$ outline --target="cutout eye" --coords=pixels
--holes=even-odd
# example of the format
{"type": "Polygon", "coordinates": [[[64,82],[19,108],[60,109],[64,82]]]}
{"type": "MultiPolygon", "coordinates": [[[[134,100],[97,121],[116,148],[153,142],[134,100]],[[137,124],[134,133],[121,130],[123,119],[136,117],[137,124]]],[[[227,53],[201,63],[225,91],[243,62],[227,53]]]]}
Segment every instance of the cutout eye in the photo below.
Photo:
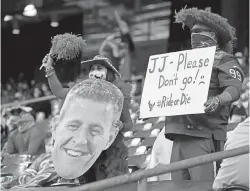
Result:
{"type": "Polygon", "coordinates": [[[77,130],[78,129],[78,125],[76,125],[70,124],[72,125],[68,125],[68,128],[73,131],[77,130]]]}
{"type": "Polygon", "coordinates": [[[101,133],[97,130],[91,130],[91,133],[93,136],[98,135],[101,133]]]}
{"type": "Polygon", "coordinates": [[[92,127],[90,130],[91,135],[93,135],[94,136],[103,134],[103,133],[100,129],[99,127],[92,127]]]}

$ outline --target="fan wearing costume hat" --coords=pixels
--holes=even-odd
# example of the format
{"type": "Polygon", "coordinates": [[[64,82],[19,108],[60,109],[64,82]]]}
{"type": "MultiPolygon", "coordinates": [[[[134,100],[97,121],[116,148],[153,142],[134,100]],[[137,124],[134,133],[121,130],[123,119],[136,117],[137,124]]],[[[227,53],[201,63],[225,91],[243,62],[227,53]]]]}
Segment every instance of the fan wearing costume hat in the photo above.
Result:
{"type": "MultiPolygon", "coordinates": [[[[244,75],[237,59],[233,54],[233,47],[235,44],[235,30],[230,25],[226,19],[217,14],[212,13],[208,10],[199,10],[196,8],[185,8],[176,13],[176,23],[182,23],[183,27],[186,25],[191,30],[191,41],[192,49],[214,46],[217,46],[210,83],[208,95],[208,101],[204,104],[205,110],[205,114],[199,114],[175,116],[167,117],[166,124],[165,137],[173,141],[173,146],[172,151],[171,162],[174,162],[223,150],[224,143],[226,140],[226,136],[228,120],[230,115],[229,110],[231,103],[239,99],[244,75]]],[[[213,163],[210,163],[199,166],[171,173],[172,180],[184,180],[207,181],[212,181],[214,178],[214,172],[213,163]]]]}
{"type": "MultiPolygon", "coordinates": [[[[48,79],[49,85],[52,92],[57,98],[64,100],[71,87],[75,84],[74,83],[68,84],[70,88],[63,88],[61,84],[56,75],[53,65],[53,58],[70,59],[74,58],[79,55],[82,50],[84,49],[85,43],[82,38],[75,35],[70,34],[66,34],[60,35],[55,36],[52,40],[52,47],[50,53],[45,56],[42,66],[45,67],[46,76],[48,79]]],[[[93,59],[81,62],[81,64],[84,64],[87,68],[89,72],[89,78],[93,78],[106,80],[116,85],[122,92],[124,96],[124,105],[121,117],[121,121],[123,122],[123,130],[129,130],[133,127],[133,123],[129,113],[131,95],[130,97],[131,85],[123,81],[120,74],[109,59],[103,56],[97,55],[93,59]]],[[[77,79],[76,82],[77,83],[82,79],[77,79]]]]}

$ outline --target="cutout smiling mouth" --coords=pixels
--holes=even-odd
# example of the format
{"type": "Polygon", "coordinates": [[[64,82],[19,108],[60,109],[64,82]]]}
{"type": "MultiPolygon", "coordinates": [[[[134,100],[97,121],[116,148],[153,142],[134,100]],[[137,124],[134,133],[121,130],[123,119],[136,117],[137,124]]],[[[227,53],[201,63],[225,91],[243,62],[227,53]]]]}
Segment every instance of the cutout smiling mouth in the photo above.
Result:
{"type": "Polygon", "coordinates": [[[83,156],[89,154],[86,152],[77,151],[73,150],[64,148],[65,151],[67,155],[68,155],[72,157],[78,157],[83,156]]]}

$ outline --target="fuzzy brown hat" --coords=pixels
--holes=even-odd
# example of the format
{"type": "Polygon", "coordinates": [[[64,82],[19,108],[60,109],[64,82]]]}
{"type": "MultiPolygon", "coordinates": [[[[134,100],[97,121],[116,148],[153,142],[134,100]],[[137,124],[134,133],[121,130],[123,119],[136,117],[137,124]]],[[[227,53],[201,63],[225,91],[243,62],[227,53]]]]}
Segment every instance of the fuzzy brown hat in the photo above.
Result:
{"type": "Polygon", "coordinates": [[[182,23],[183,27],[186,25],[187,26],[188,26],[191,30],[194,25],[198,23],[203,24],[209,27],[213,30],[218,34],[219,42],[220,45],[223,50],[229,53],[232,53],[236,42],[236,38],[235,29],[229,24],[227,19],[217,14],[209,12],[211,11],[209,10],[200,10],[196,8],[182,8],[175,16],[175,22],[178,23],[182,23]]]}

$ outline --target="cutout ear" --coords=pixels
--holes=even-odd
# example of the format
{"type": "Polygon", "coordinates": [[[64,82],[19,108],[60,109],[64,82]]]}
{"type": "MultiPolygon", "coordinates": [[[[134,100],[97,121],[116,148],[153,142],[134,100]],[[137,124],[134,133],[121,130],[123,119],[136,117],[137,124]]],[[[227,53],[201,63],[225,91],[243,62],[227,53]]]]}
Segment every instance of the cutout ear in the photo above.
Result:
{"type": "Polygon", "coordinates": [[[55,141],[55,134],[56,128],[57,128],[59,124],[60,117],[61,116],[57,115],[53,118],[52,123],[52,137],[55,141]]]}
{"type": "Polygon", "coordinates": [[[118,125],[117,124],[115,121],[112,125],[112,127],[110,129],[110,134],[109,139],[106,145],[105,150],[109,148],[114,141],[118,133],[120,128],[116,126],[118,125]]]}

